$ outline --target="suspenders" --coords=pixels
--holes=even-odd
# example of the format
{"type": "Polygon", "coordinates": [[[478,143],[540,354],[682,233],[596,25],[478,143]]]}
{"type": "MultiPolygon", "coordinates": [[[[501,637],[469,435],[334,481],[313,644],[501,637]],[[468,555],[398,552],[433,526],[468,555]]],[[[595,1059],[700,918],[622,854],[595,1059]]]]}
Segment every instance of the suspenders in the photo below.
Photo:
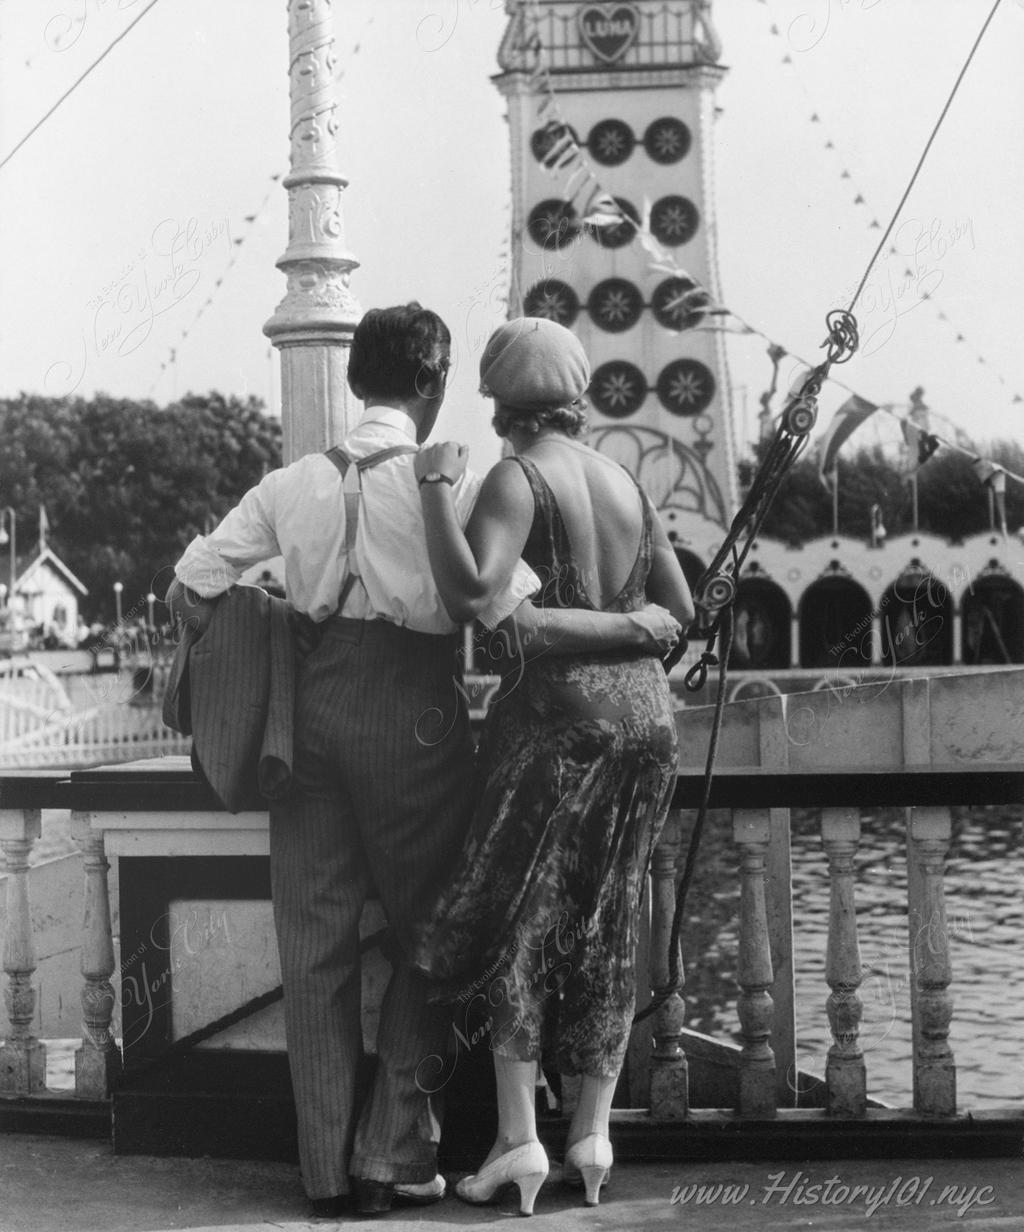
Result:
{"type": "Polygon", "coordinates": [[[325,456],[334,464],[342,477],[343,483],[346,523],[346,576],[339,598],[337,610],[339,614],[359,574],[355,551],[361,494],[361,472],[399,455],[418,452],[414,445],[397,445],[376,452],[356,461],[339,445],[325,451],[325,456]]]}

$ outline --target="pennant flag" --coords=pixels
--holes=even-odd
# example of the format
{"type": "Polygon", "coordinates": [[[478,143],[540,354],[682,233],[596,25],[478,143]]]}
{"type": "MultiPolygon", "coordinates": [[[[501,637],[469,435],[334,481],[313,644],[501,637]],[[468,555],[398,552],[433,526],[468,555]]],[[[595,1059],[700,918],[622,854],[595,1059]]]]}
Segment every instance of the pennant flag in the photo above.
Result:
{"type": "Polygon", "coordinates": [[[963,429],[956,425],[952,425],[955,444],[962,449],[973,452],[975,448],[974,443],[971,438],[963,429]]]}
{"type": "Polygon", "coordinates": [[[906,447],[905,466],[908,474],[913,474],[930,459],[939,447],[939,440],[911,418],[900,420],[904,442],[906,447]]]}
{"type": "Polygon", "coordinates": [[[47,548],[47,538],[49,531],[49,522],[44,505],[39,505],[38,537],[39,551],[42,552],[47,548]]]}
{"type": "Polygon", "coordinates": [[[587,202],[581,224],[597,227],[615,225],[628,221],[623,211],[611,195],[598,187],[587,202]]]}
{"type": "Polygon", "coordinates": [[[820,463],[822,455],[819,446],[819,470],[818,475],[821,482],[826,490],[831,496],[835,497],[837,493],[837,488],[838,476],[835,467],[828,473],[823,472],[820,468],[820,463]]]}
{"type": "Polygon", "coordinates": [[[976,457],[972,463],[973,469],[978,477],[990,490],[994,498],[995,511],[1001,532],[1005,540],[1007,533],[1006,510],[1005,506],[1006,472],[1001,466],[987,459],[976,457]]]}
{"type": "Polygon", "coordinates": [[[829,427],[819,445],[819,475],[823,482],[835,470],[836,458],[839,450],[856,429],[877,410],[878,406],[854,394],[839,408],[829,427]]]}
{"type": "Polygon", "coordinates": [[[982,483],[988,484],[999,468],[994,462],[979,457],[975,457],[972,462],[972,466],[977,476],[982,483]]]}

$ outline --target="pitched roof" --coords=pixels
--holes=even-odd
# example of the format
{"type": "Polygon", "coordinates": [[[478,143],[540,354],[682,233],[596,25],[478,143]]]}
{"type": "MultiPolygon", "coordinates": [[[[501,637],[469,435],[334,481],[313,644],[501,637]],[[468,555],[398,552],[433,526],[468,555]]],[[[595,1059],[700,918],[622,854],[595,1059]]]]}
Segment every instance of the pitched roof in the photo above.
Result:
{"type": "Polygon", "coordinates": [[[28,558],[28,564],[16,563],[17,574],[16,590],[21,590],[26,580],[39,569],[48,566],[56,573],[63,578],[70,587],[77,590],[83,596],[89,594],[88,589],[54,552],[47,546],[28,558]]]}

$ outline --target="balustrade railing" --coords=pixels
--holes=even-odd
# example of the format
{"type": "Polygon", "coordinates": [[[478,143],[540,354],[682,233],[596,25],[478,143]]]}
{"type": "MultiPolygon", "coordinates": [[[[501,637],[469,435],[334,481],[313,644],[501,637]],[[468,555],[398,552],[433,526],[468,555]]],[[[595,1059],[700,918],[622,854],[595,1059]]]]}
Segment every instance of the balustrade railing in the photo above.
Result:
{"type": "MultiPolygon", "coordinates": [[[[739,1048],[733,1052],[735,1102],[730,1111],[739,1120],[772,1120],[782,1108],[791,1116],[797,1051],[793,1019],[792,932],[788,869],[789,808],[815,808],[821,813],[821,877],[828,887],[828,936],[821,978],[820,1014],[827,1019],[832,1041],[824,1066],[824,1115],[848,1120],[870,1116],[865,1058],[860,1039],[862,967],[858,931],[856,861],[864,811],[883,805],[906,807],[906,905],[910,934],[913,1108],[906,1113],[930,1119],[956,1117],[956,1065],[949,1041],[954,986],[944,895],[944,866],[951,839],[951,805],[1024,804],[1024,765],[1013,760],[1024,704],[1016,673],[958,687],[954,678],[896,682],[887,693],[846,694],[841,707],[821,693],[736,703],[726,717],[710,807],[731,810],[740,886],[737,963],[739,1048]],[[856,760],[865,745],[886,752],[866,766],[856,760]]],[[[108,883],[107,838],[114,836],[113,854],[188,854],[218,850],[209,826],[209,798],[180,758],[169,767],[66,777],[27,774],[0,776],[0,831],[5,911],[0,911],[7,1025],[0,1026],[0,1098],[44,1096],[45,1046],[34,1031],[36,1000],[30,852],[40,834],[40,808],[70,809],[85,885],[81,949],[81,1045],[75,1056],[75,1094],[80,1100],[105,1101],[118,1080],[122,1060],[113,1032],[115,954],[108,883]]],[[[654,994],[665,991],[669,978],[668,947],[686,824],[704,789],[699,764],[710,719],[708,707],[678,714],[685,753],[673,809],[652,865],[649,942],[644,956],[654,994]]],[[[690,1115],[684,988],[670,995],[642,1027],[650,1042],[644,1105],[656,1123],[684,1122],[690,1115]]],[[[266,850],[264,814],[221,815],[225,852],[258,855],[266,850]]]]}

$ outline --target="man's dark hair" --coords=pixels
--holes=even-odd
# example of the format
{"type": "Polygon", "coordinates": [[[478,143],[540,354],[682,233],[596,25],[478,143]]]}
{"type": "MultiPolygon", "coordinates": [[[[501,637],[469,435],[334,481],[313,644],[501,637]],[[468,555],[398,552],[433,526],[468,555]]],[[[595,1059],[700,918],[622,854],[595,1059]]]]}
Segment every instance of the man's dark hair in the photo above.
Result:
{"type": "Polygon", "coordinates": [[[402,306],[369,310],[360,321],[354,333],[348,368],[348,382],[355,391],[357,387],[365,400],[374,398],[407,399],[426,392],[428,386],[434,379],[447,373],[450,362],[451,335],[443,320],[434,312],[414,301],[402,306]]]}

